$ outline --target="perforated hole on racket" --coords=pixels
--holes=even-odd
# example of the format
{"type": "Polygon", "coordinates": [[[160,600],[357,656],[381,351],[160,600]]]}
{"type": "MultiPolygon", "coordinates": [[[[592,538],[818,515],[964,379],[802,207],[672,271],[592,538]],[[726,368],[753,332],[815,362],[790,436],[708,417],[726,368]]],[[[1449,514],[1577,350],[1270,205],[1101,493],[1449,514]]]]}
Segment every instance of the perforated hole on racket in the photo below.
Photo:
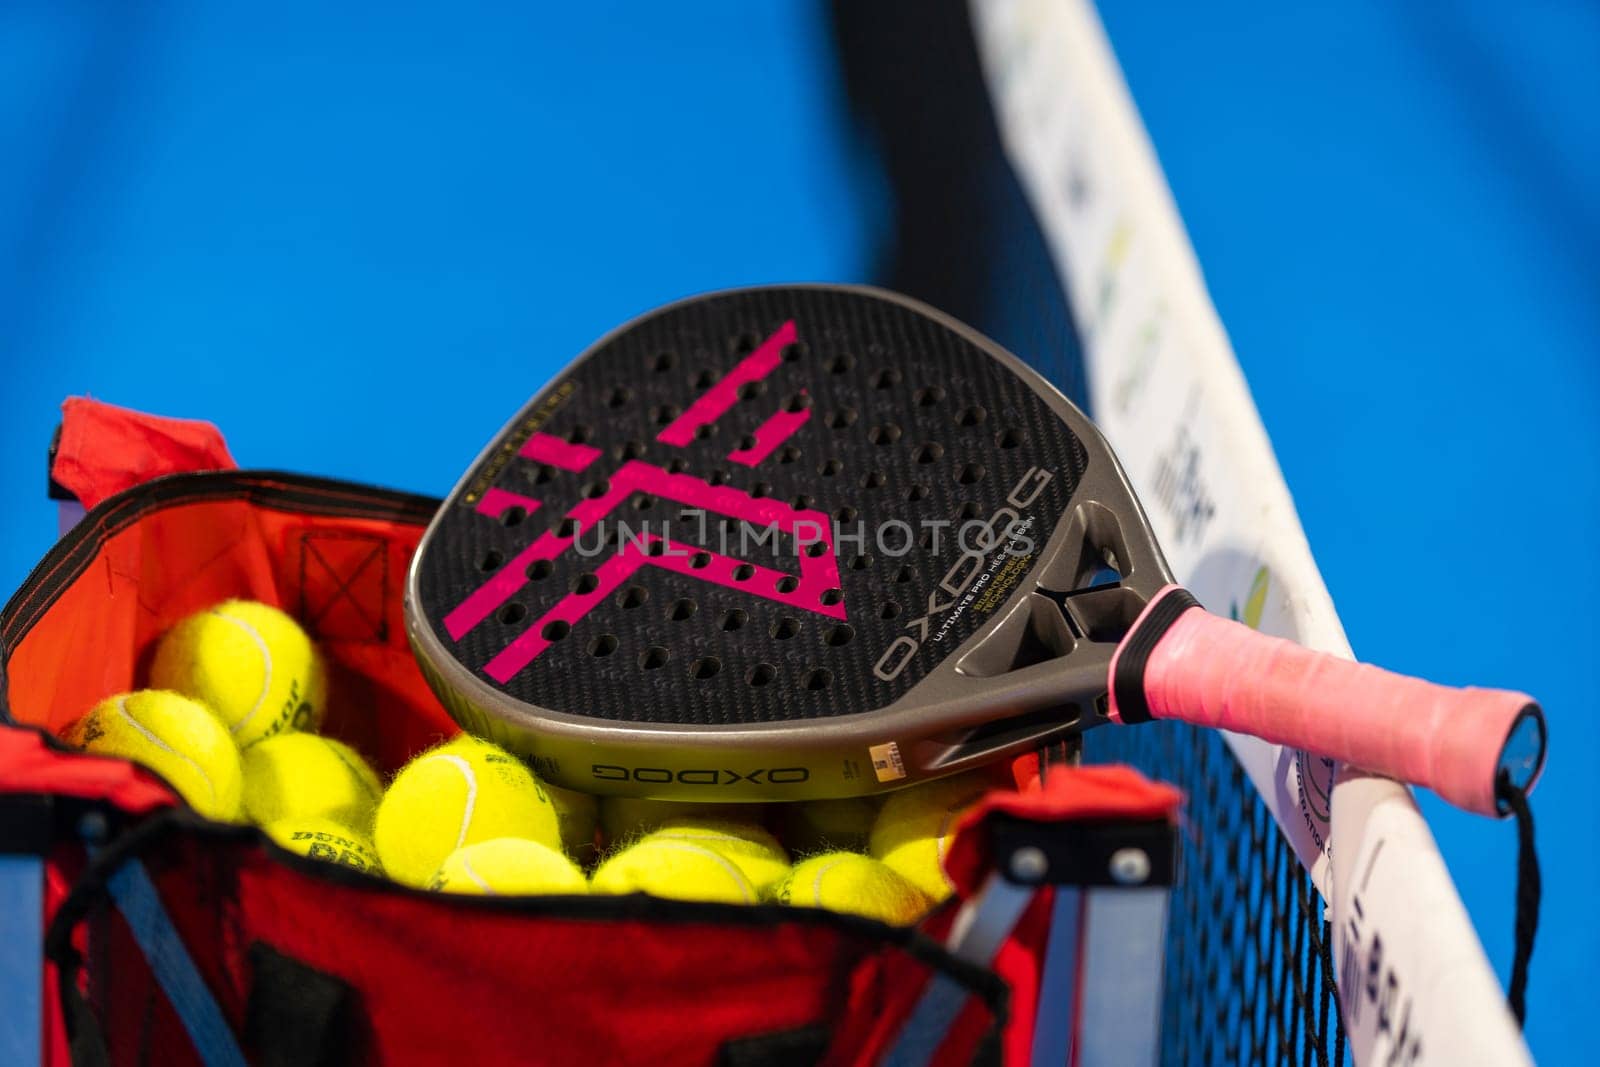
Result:
{"type": "Polygon", "coordinates": [[[1497,774],[1528,788],[1542,768],[1546,734],[1540,707],[1522,693],[1442,687],[1310,651],[1207,613],[1175,583],[1123,470],[1092,422],[1031,369],[974,331],[911,299],[864,287],[798,286],[734,290],[686,300],[641,316],[596,343],[522,409],[477,458],[426,531],[408,575],[407,630],[427,678],[462,726],[521,752],[555,783],[590,791],[691,800],[789,800],[870,794],[996,761],[1091,727],[1169,717],[1252,734],[1428,786],[1467,809],[1494,814],[1497,774]]]}

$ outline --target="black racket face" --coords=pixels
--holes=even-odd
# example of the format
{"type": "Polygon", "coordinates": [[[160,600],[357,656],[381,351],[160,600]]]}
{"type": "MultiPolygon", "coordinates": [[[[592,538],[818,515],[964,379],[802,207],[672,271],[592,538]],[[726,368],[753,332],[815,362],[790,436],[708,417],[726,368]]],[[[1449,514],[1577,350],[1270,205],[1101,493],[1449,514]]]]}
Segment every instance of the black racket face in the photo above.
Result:
{"type": "Polygon", "coordinates": [[[411,574],[407,612],[414,644],[431,681],[464,726],[519,748],[556,780],[582,788],[667,796],[848,795],[960,769],[1037,736],[1092,724],[1109,647],[1166,573],[1114,459],[1093,427],[1052,388],[990,343],[927,308],[880,291],[833,287],[779,287],[710,294],[645,315],[600,341],[524,407],[477,460],[426,533],[411,574]],[[1019,679],[1049,674],[1048,698],[1005,696],[1019,679]],[[917,730],[884,730],[892,720],[918,721],[917,730]]]}

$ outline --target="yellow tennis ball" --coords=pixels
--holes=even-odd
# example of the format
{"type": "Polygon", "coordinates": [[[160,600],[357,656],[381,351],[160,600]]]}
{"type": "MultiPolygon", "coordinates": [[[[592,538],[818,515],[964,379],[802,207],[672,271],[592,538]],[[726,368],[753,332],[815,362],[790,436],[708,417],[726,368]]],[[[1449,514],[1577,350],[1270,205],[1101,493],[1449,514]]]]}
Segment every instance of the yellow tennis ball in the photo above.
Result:
{"type": "Polygon", "coordinates": [[[858,797],[804,802],[781,805],[778,822],[783,840],[796,855],[804,855],[832,851],[864,851],[867,847],[869,834],[878,812],[878,802],[873,798],[858,797]]]}
{"type": "Polygon", "coordinates": [[[572,856],[581,858],[591,856],[595,850],[595,839],[598,817],[598,798],[593,795],[554,785],[540,779],[545,791],[556,811],[560,827],[563,847],[572,856]]]}
{"type": "MultiPolygon", "coordinates": [[[[595,849],[595,833],[598,815],[598,798],[592,795],[556,786],[534,775],[555,810],[560,829],[562,847],[572,857],[591,857],[595,849]]],[[[463,732],[439,747],[443,750],[467,749],[507,755],[506,751],[482,738],[463,732]]]]}
{"type": "Polygon", "coordinates": [[[916,922],[932,905],[928,897],[907,879],[885,864],[862,854],[850,852],[833,852],[813,857],[795,866],[792,873],[774,889],[773,896],[778,902],[792,906],[820,908],[864,916],[895,925],[908,925],[916,922]]]}
{"type": "Polygon", "coordinates": [[[383,788],[377,775],[360,755],[342,742],[301,731],[290,731],[267,738],[242,753],[244,811],[248,818],[259,825],[293,818],[324,817],[364,833],[369,830],[383,788]]]}
{"type": "Polygon", "coordinates": [[[612,845],[632,841],[653,831],[670,819],[707,817],[754,823],[762,821],[758,805],[670,801],[610,795],[600,798],[599,817],[605,839],[612,845]]]}
{"type": "Polygon", "coordinates": [[[159,773],[199,814],[221,821],[239,821],[242,815],[240,755],[226,728],[207,707],[177,693],[158,690],[143,690],[114,696],[103,701],[66,729],[65,740],[85,751],[133,760],[159,773]]]}
{"type": "Polygon", "coordinates": [[[283,819],[266,825],[263,830],[280,846],[299,855],[364,871],[380,876],[385,873],[372,842],[366,835],[327,818],[308,817],[283,819]]]}
{"type": "Polygon", "coordinates": [[[590,888],[582,870],[561,852],[533,841],[514,838],[498,838],[472,844],[450,853],[428,884],[428,889],[454,893],[499,896],[514,896],[544,894],[587,894],[590,888]]]}
{"type": "Polygon", "coordinates": [[[705,846],[687,841],[645,839],[612,855],[595,872],[591,880],[592,892],[606,894],[625,894],[639,892],[672,899],[734,903],[754,903],[758,898],[758,892],[734,861],[705,846]]]}
{"type": "Polygon", "coordinates": [[[644,838],[644,842],[665,841],[687,842],[709,848],[733,862],[759,893],[788,875],[791,868],[790,858],[775,836],[760,826],[727,820],[680,818],[671,819],[644,838]]]}
{"type": "Polygon", "coordinates": [[[993,781],[982,774],[970,773],[911,787],[891,794],[884,802],[872,829],[869,844],[870,853],[906,878],[934,902],[945,900],[954,890],[944,871],[943,862],[960,816],[993,786],[993,781]]]}
{"type": "Polygon", "coordinates": [[[449,854],[469,844],[501,837],[520,837],[558,848],[561,840],[557,813],[537,780],[519,759],[497,746],[474,739],[459,739],[420,754],[401,770],[378,806],[373,837],[384,867],[395,880],[415,886],[425,886],[449,854]]]}
{"type": "Polygon", "coordinates": [[[322,663],[308,636],[292,618],[276,608],[254,601],[230,600],[182,619],[159,642],[151,670],[151,686],[177,691],[198,700],[216,712],[241,748],[289,729],[315,729],[322,717],[325,684],[322,663]]]}

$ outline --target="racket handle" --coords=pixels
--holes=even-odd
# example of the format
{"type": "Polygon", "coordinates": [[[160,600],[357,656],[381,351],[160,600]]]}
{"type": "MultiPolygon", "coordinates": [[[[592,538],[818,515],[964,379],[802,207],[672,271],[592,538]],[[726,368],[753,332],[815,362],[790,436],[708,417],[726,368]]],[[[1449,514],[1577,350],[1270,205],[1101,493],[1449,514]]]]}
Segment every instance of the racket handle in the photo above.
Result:
{"type": "Polygon", "coordinates": [[[1248,734],[1427,787],[1455,805],[1485,815],[1504,814],[1496,796],[1496,779],[1504,771],[1515,786],[1530,790],[1544,763],[1546,730],[1540,705],[1524,694],[1500,690],[1445,687],[1315,651],[1205,612],[1188,592],[1169,585],[1150,602],[1121,643],[1110,664],[1110,717],[1119,722],[1171,719],[1248,734]]]}

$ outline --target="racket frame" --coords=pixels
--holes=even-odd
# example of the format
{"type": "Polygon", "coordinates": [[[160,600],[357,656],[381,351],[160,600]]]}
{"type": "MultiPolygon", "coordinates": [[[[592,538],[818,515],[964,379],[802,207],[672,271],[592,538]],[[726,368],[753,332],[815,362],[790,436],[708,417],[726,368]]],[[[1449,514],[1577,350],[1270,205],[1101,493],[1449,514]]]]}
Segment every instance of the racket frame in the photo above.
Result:
{"type": "MultiPolygon", "coordinates": [[[[420,570],[442,518],[504,436],[522,417],[520,410],[473,462],[418,545],[408,573],[405,612],[407,635],[424,676],[461,727],[522,755],[555,784],[592,793],[687,801],[791,801],[871,795],[999,762],[1074,733],[1107,723],[1107,677],[1118,641],[1152,598],[1173,580],[1142,507],[1109,445],[1088,417],[1030,366],[963,323],[913,299],[873,287],[841,285],[783,285],[758,289],[841,291],[898,304],[952,331],[1030,387],[1082,443],[1090,458],[1075,491],[1035,562],[989,619],[900,698],[874,711],[804,720],[744,725],[693,725],[616,721],[530,707],[489,684],[457,660],[419,610],[420,570]],[[1052,653],[1011,670],[1025,638],[1052,653]],[[1094,583],[1095,574],[1114,569],[1116,583],[1094,583]]],[[[753,291],[738,289],[694,296],[640,315],[602,337],[523,407],[540,404],[576,368],[636,325],[692,302],[753,291]]]]}

